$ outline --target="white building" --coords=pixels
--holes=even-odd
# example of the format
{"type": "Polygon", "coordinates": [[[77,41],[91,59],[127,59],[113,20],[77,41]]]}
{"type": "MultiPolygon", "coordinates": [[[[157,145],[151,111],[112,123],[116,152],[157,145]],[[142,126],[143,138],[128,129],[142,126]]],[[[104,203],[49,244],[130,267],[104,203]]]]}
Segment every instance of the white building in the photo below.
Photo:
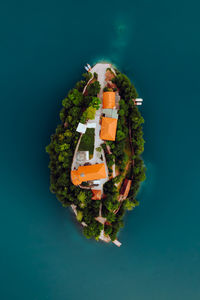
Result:
{"type": "Polygon", "coordinates": [[[87,128],[87,126],[85,124],[79,123],[77,128],[76,131],[80,133],[85,133],[87,128]]]}

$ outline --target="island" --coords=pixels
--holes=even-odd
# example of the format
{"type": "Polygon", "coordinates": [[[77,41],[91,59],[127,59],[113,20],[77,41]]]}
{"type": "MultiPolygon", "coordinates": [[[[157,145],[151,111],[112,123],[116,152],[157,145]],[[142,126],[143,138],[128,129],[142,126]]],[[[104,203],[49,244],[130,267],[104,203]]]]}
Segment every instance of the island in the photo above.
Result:
{"type": "Polygon", "coordinates": [[[123,74],[111,64],[102,62],[91,67],[88,65],[81,81],[77,82],[74,88],[70,90],[67,96],[62,102],[62,108],[60,112],[61,123],[57,126],[55,133],[51,137],[51,143],[45,148],[50,158],[50,191],[55,194],[64,207],[70,206],[81,225],[86,238],[92,238],[106,242],[112,242],[119,247],[121,243],[118,239],[119,230],[124,226],[123,218],[127,210],[131,210],[140,204],[136,199],[141,182],[145,180],[145,166],[141,155],[144,150],[144,143],[142,125],[144,121],[138,108],[142,101],[138,96],[136,89],[127,76],[123,74]]]}

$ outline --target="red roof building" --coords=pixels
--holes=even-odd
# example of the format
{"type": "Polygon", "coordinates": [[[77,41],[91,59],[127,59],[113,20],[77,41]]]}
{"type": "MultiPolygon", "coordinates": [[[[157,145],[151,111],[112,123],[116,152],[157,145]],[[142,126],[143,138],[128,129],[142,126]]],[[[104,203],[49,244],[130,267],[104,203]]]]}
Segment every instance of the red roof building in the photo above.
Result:
{"type": "Polygon", "coordinates": [[[124,181],[122,186],[120,190],[120,194],[119,201],[121,201],[125,200],[128,196],[130,189],[132,181],[133,180],[130,180],[126,178],[124,181]]]}
{"type": "Polygon", "coordinates": [[[95,200],[101,200],[101,193],[102,195],[101,190],[93,190],[92,188],[93,197],[90,199],[95,200]]]}

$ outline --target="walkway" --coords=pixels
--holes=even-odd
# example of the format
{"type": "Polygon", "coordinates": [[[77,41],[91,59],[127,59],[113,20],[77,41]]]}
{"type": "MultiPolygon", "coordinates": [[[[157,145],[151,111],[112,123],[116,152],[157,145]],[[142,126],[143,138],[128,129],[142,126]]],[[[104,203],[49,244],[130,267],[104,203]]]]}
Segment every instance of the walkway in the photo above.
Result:
{"type": "MultiPolygon", "coordinates": [[[[87,123],[96,123],[95,134],[94,149],[93,158],[86,162],[93,164],[101,163],[105,163],[107,176],[105,179],[101,179],[100,181],[100,185],[95,187],[95,189],[99,189],[103,191],[103,184],[109,180],[108,174],[108,170],[105,155],[103,150],[103,148],[101,152],[97,151],[96,148],[99,148],[104,141],[100,139],[100,129],[101,131],[100,119],[102,112],[102,104],[101,102],[100,107],[96,112],[95,117],[95,119],[87,121],[89,122],[87,123]]],[[[106,84],[105,75],[107,68],[112,68],[111,64],[101,63],[97,63],[90,71],[91,74],[92,72],[92,77],[87,84],[84,89],[83,92],[84,93],[89,83],[94,77],[94,73],[98,73],[98,80],[101,86],[99,94],[97,95],[101,100],[102,101],[103,94],[103,90],[106,84]]],[[[76,157],[82,134],[81,134],[75,150],[71,169],[73,170],[73,169],[77,168],[80,164],[76,161],[76,157]]],[[[115,73],[113,69],[112,69],[114,73],[115,73]]]]}

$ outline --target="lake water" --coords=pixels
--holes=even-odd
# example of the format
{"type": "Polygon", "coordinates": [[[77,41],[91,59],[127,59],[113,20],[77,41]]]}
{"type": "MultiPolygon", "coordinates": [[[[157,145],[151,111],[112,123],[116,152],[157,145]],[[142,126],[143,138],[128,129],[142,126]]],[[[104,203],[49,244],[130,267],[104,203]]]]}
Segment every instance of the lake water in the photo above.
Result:
{"type": "Polygon", "coordinates": [[[193,300],[200,299],[200,220],[199,171],[200,167],[199,150],[199,117],[200,103],[199,74],[200,66],[199,1],[160,1],[156,0],[110,1],[20,1],[3,1],[0,5],[0,41],[1,141],[1,282],[0,299],[5,300],[17,299],[42,300],[79,300],[121,299],[128,300],[193,300]],[[121,248],[85,240],[68,209],[64,209],[49,191],[49,171],[47,166],[49,159],[44,150],[58,122],[62,99],[84,72],[83,65],[87,62],[91,64],[103,59],[110,61],[133,80],[144,102],[141,111],[146,121],[144,128],[146,143],[143,157],[147,167],[147,180],[142,186],[138,198],[140,205],[135,211],[128,213],[125,219],[125,228],[120,232],[119,240],[124,244],[121,248]]]}

